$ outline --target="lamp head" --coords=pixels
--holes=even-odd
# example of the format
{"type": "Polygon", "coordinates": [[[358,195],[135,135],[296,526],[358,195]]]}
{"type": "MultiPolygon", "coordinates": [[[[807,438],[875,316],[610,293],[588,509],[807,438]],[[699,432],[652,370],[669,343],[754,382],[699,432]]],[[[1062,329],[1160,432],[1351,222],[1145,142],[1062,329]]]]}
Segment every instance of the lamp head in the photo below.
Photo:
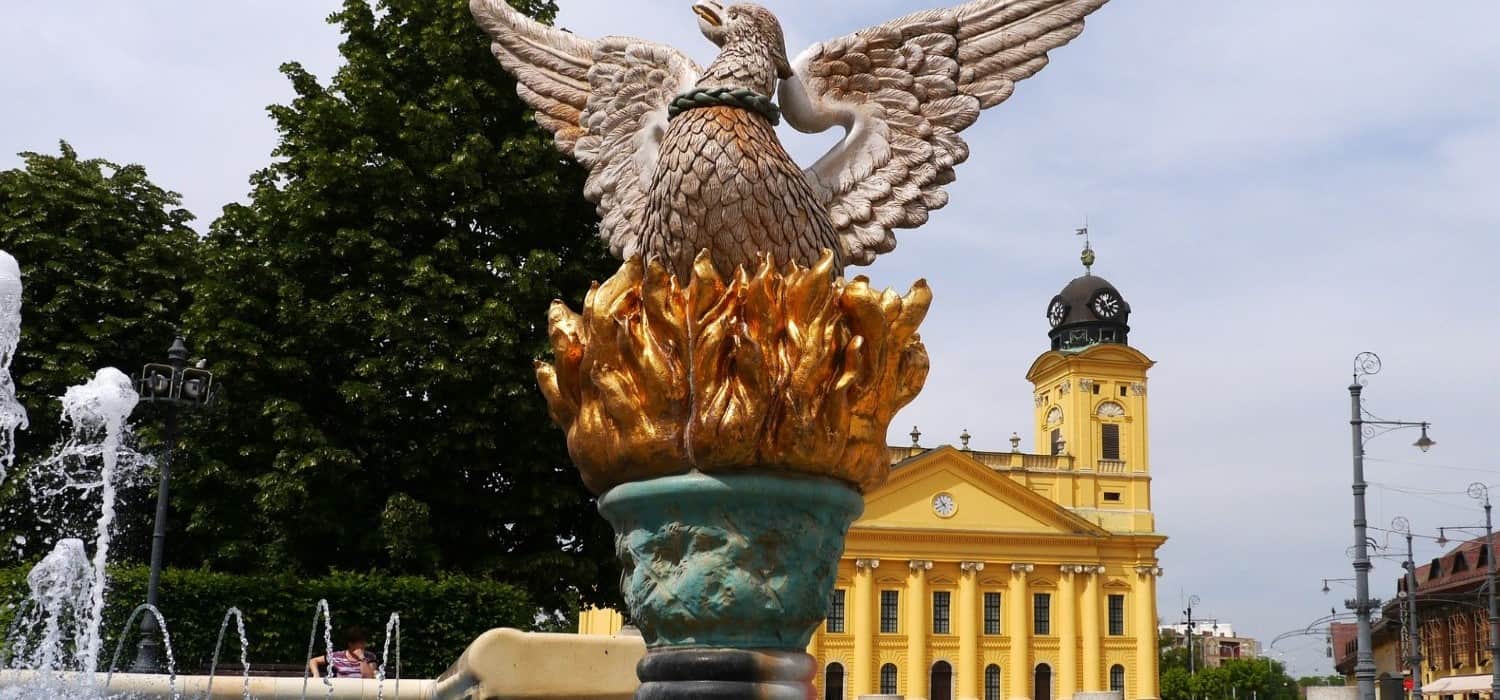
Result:
{"type": "Polygon", "coordinates": [[[1421,427],[1421,436],[1413,445],[1426,454],[1429,450],[1437,444],[1428,435],[1428,425],[1424,423],[1421,427]]]}

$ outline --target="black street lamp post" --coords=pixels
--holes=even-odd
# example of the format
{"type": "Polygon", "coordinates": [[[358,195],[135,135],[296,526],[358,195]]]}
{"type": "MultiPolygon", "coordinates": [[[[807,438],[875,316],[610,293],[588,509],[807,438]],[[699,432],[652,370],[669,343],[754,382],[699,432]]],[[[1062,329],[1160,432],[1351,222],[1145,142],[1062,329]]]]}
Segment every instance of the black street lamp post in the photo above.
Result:
{"type": "MultiPolygon", "coordinates": [[[[188,367],[188,350],[182,338],[177,337],[168,351],[168,364],[153,363],[144,366],[138,385],[141,401],[166,405],[165,437],[166,449],[159,467],[159,486],[153,533],[146,603],[156,608],[158,601],[158,588],[163,562],[172,463],[179,438],[179,410],[204,407],[211,402],[215,393],[212,373],[202,369],[203,361],[196,367],[188,367]]],[[[159,667],[157,623],[154,615],[147,614],[142,617],[136,657],[131,671],[143,673],[156,671],[159,667]]]]}

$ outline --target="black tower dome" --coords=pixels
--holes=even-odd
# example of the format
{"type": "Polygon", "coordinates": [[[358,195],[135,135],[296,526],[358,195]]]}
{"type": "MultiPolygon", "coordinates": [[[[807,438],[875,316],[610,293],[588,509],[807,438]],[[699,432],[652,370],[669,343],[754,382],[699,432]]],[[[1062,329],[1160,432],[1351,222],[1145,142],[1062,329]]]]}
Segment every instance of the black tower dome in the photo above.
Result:
{"type": "Polygon", "coordinates": [[[1130,306],[1116,288],[1106,280],[1090,273],[1095,257],[1091,248],[1084,248],[1083,259],[1086,269],[1085,275],[1071,281],[1047,306],[1046,316],[1051,328],[1049,334],[1052,349],[1059,351],[1077,351],[1095,345],[1107,343],[1128,344],[1130,306]]]}

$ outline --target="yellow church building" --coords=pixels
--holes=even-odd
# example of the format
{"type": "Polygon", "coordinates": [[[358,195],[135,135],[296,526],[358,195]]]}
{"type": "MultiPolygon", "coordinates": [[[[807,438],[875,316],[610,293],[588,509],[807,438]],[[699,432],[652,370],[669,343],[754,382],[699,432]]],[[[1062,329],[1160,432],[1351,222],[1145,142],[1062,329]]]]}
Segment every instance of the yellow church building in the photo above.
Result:
{"type": "MultiPolygon", "coordinates": [[[[1126,700],[1158,699],[1157,550],[1167,539],[1156,531],[1150,496],[1147,374],[1154,362],[1128,344],[1130,308],[1116,288],[1102,278],[1087,274],[1072,281],[1046,308],[1052,347],[1035,360],[1027,375],[1034,388],[1036,454],[1021,452],[1019,436],[1013,436],[1011,452],[983,452],[949,446],[927,449],[916,445],[890,448],[892,471],[887,484],[866,496],[865,514],[851,526],[826,622],[815,635],[808,651],[818,662],[817,692],[826,700],[850,700],[867,695],[902,695],[908,700],[1069,700],[1079,693],[1119,691],[1126,700]]],[[[585,614],[579,631],[613,633],[619,622],[585,614]]]]}

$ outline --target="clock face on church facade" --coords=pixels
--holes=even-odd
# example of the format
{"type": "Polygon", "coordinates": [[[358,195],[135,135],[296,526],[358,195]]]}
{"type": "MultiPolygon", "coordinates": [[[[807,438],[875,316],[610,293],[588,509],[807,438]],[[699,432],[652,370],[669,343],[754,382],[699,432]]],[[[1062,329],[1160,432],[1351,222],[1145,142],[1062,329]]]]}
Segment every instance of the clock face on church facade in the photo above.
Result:
{"type": "Polygon", "coordinates": [[[957,505],[955,498],[950,493],[939,493],[933,497],[932,506],[935,513],[940,517],[947,518],[951,517],[956,513],[957,505]]]}

